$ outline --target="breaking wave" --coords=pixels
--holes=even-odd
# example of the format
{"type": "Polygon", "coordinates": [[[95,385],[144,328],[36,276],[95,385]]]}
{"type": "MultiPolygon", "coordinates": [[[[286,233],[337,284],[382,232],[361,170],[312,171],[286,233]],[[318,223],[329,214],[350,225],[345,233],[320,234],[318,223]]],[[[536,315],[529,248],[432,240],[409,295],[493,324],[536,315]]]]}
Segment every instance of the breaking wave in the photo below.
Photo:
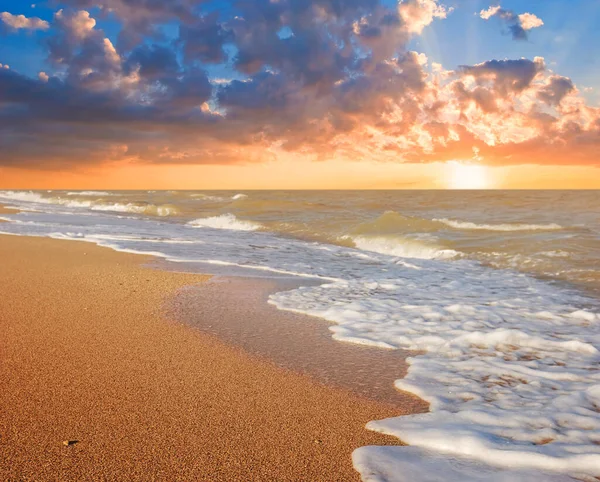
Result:
{"type": "Polygon", "coordinates": [[[165,217],[178,215],[180,212],[176,206],[172,205],[160,205],[136,203],[129,203],[125,204],[121,203],[115,203],[111,204],[105,203],[92,203],[91,210],[96,211],[104,211],[128,213],[143,214],[152,216],[165,217]]]}
{"type": "Polygon", "coordinates": [[[407,258],[428,259],[449,259],[455,257],[459,254],[457,251],[426,243],[416,239],[412,239],[398,236],[364,236],[351,236],[350,238],[358,249],[394,256],[407,258]]]}
{"type": "Polygon", "coordinates": [[[218,229],[238,231],[255,231],[263,227],[258,223],[238,219],[234,214],[224,214],[223,215],[197,219],[188,223],[189,226],[198,227],[206,227],[214,229],[218,229]]]}
{"type": "Polygon", "coordinates": [[[0,198],[18,202],[22,202],[62,206],[70,208],[83,208],[95,211],[141,214],[152,216],[164,217],[176,215],[180,213],[179,209],[175,206],[170,204],[158,205],[140,202],[120,203],[109,202],[100,200],[78,200],[69,198],[53,197],[44,197],[39,193],[30,191],[28,192],[0,191],[0,198]]]}
{"type": "Polygon", "coordinates": [[[366,222],[358,226],[353,230],[353,234],[390,234],[402,232],[421,233],[438,231],[449,227],[458,230],[514,231],[528,231],[541,230],[550,231],[563,229],[563,226],[554,223],[544,224],[511,223],[495,224],[478,224],[473,222],[449,219],[445,218],[433,219],[428,219],[403,215],[393,211],[388,211],[372,221],[366,222]]]}
{"type": "Polygon", "coordinates": [[[550,231],[563,229],[563,227],[555,223],[547,224],[509,224],[511,223],[503,224],[479,224],[442,218],[443,219],[434,219],[435,222],[442,223],[455,229],[476,230],[501,231],[521,231],[544,230],[550,231]]]}
{"type": "Polygon", "coordinates": [[[189,196],[194,199],[210,202],[226,202],[243,200],[249,197],[245,194],[237,194],[230,197],[228,196],[217,196],[209,194],[201,193],[194,193],[189,196]]]}
{"type": "Polygon", "coordinates": [[[70,196],[112,196],[115,194],[103,191],[74,191],[72,192],[68,192],[67,195],[70,196]]]}

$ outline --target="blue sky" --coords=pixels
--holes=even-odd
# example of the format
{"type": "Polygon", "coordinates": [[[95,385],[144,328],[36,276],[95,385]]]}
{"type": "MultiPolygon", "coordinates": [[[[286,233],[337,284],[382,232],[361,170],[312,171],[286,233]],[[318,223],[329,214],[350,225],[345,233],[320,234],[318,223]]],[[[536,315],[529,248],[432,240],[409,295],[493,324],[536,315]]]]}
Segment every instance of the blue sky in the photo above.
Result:
{"type": "MultiPolygon", "coordinates": [[[[474,64],[491,59],[544,57],[552,70],[572,78],[581,87],[595,88],[593,92],[585,92],[586,97],[596,105],[600,100],[600,59],[596,46],[600,44],[600,0],[507,0],[500,2],[481,0],[461,0],[444,4],[455,8],[446,19],[434,23],[425,29],[423,35],[412,42],[411,47],[426,54],[431,60],[442,64],[447,70],[463,64],[474,64]],[[525,11],[533,13],[544,20],[544,26],[532,32],[528,41],[515,42],[496,18],[486,21],[480,18],[478,13],[492,5],[498,5],[517,12],[525,11]]],[[[48,70],[46,49],[41,43],[51,32],[21,32],[1,37],[0,48],[0,63],[11,65],[13,69],[28,75],[36,75],[41,70],[48,70]]],[[[30,17],[35,16],[51,22],[56,7],[44,1],[33,4],[23,0],[0,0],[0,12],[5,11],[30,17]]],[[[99,28],[103,28],[109,38],[116,39],[120,26],[118,22],[97,18],[99,28]]],[[[215,76],[232,74],[227,69],[213,68],[215,76]]],[[[230,2],[215,2],[214,9],[222,8],[230,2]]],[[[394,1],[386,0],[384,4],[394,5],[394,1]]]]}

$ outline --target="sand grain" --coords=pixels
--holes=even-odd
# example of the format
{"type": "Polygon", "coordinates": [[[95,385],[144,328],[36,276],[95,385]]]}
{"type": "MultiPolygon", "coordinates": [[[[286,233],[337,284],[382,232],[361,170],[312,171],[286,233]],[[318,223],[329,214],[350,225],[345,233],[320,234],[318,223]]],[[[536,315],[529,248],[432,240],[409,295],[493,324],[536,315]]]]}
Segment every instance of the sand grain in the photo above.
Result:
{"type": "Polygon", "coordinates": [[[274,367],[195,329],[163,319],[161,303],[183,286],[204,281],[203,276],[160,272],[139,266],[149,258],[115,252],[84,243],[0,235],[0,362],[0,480],[80,480],[329,481],[359,480],[350,460],[351,452],[361,445],[398,443],[393,439],[364,430],[367,421],[398,414],[389,406],[355,397],[343,391],[322,386],[303,376],[274,367]]]}

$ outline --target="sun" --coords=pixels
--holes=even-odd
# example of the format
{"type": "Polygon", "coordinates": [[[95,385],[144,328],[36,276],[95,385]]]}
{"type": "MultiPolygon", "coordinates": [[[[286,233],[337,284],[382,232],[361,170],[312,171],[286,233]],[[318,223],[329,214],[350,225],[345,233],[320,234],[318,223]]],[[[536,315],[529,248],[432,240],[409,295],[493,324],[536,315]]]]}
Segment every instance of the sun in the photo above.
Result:
{"type": "Polygon", "coordinates": [[[451,161],[446,164],[448,168],[445,181],[449,189],[486,189],[490,188],[490,182],[488,168],[479,164],[464,162],[451,161]]]}

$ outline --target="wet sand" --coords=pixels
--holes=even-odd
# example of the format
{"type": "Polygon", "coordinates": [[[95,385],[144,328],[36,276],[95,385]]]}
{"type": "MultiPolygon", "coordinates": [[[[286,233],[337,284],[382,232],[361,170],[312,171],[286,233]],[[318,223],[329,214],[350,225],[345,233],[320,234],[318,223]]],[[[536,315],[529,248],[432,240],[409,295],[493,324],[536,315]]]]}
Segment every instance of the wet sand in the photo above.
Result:
{"type": "MultiPolygon", "coordinates": [[[[330,324],[322,319],[280,310],[267,302],[270,294],[317,283],[313,280],[253,278],[215,276],[207,283],[182,289],[167,305],[172,316],[219,338],[228,344],[241,347],[245,351],[284,368],[301,372],[324,384],[344,388],[360,396],[398,406],[399,414],[424,412],[428,411],[428,404],[414,395],[396,390],[393,383],[406,375],[408,367],[406,358],[415,354],[401,350],[386,350],[379,348],[335,341],[329,329],[330,324]]],[[[174,268],[171,263],[160,262],[161,266],[174,268]]]]}
{"type": "Polygon", "coordinates": [[[163,304],[181,288],[208,280],[204,276],[163,272],[141,266],[152,258],[118,253],[86,243],[0,235],[0,285],[3,291],[0,314],[0,480],[72,480],[343,481],[360,480],[351,463],[351,451],[360,446],[374,444],[397,444],[398,440],[365,430],[367,421],[394,416],[408,409],[360,397],[347,390],[326,386],[310,377],[284,369],[166,316],[163,304]],[[63,441],[79,441],[68,447],[63,441]]]}

